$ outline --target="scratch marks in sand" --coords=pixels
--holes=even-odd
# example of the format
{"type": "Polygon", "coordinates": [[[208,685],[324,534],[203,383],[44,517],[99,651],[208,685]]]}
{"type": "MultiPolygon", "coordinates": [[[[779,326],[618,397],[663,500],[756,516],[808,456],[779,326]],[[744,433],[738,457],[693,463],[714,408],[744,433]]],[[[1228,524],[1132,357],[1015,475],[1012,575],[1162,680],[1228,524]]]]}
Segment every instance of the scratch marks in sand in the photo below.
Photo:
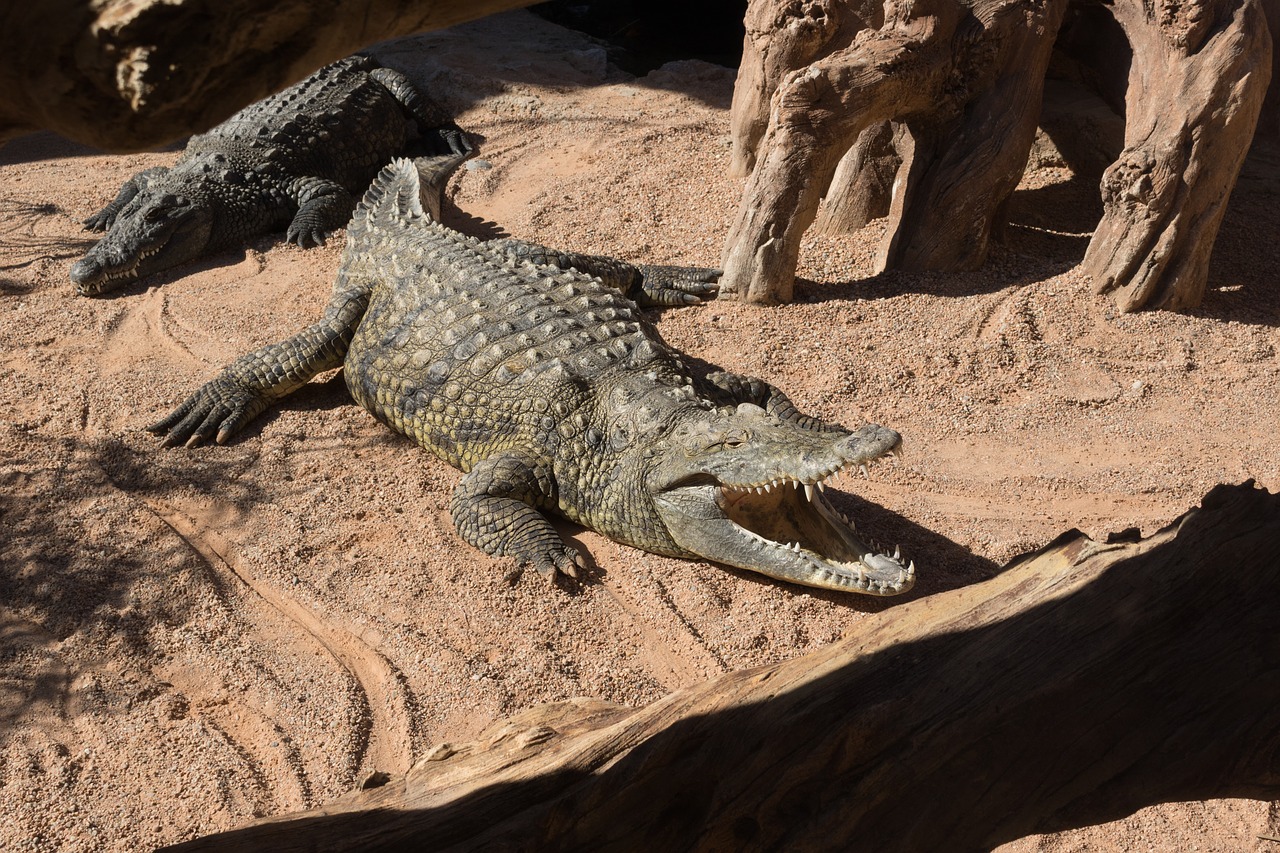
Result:
{"type": "Polygon", "coordinates": [[[146,350],[158,351],[164,358],[175,363],[185,362],[203,367],[206,362],[195,355],[181,337],[174,333],[173,328],[176,323],[170,312],[168,298],[161,289],[152,287],[138,299],[117,300],[102,321],[104,363],[112,369],[132,370],[146,350]]]}
{"type": "MultiPolygon", "coordinates": [[[[416,702],[402,673],[378,651],[348,631],[254,575],[233,546],[208,524],[155,498],[139,498],[152,512],[191,547],[216,573],[233,577],[321,648],[350,678],[357,722],[347,766],[352,778],[364,767],[394,773],[407,772],[414,752],[416,702]]],[[[271,736],[264,728],[276,725],[267,718],[244,721],[248,727],[240,734],[255,742],[271,736]]],[[[285,761],[301,773],[296,756],[285,761]]]]}
{"type": "Polygon", "coordinates": [[[629,591],[617,587],[609,581],[602,582],[602,587],[642,640],[646,648],[646,653],[654,665],[651,670],[652,677],[667,689],[675,689],[700,682],[711,676],[728,671],[728,664],[706,641],[673,600],[666,587],[660,580],[653,578],[657,592],[638,593],[635,589],[630,592],[658,599],[672,618],[659,624],[628,598],[629,591]]]}

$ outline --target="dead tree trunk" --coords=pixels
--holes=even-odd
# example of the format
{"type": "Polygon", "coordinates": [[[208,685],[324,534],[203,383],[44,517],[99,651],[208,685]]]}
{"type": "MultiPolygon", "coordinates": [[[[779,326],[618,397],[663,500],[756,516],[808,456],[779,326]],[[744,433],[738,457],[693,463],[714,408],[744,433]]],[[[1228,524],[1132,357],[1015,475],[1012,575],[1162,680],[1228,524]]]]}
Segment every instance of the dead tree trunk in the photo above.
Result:
{"type": "Polygon", "coordinates": [[[1210,255],[1227,202],[1252,139],[1270,78],[1271,43],[1266,19],[1259,3],[1217,0],[1183,3],[1178,0],[1157,0],[1153,8],[1132,0],[1110,6],[1134,53],[1126,99],[1126,148],[1117,161],[1107,169],[1101,184],[1104,212],[1082,263],[1099,292],[1112,292],[1120,310],[1131,311],[1145,306],[1178,310],[1198,306],[1205,293],[1210,255]]]}
{"type": "Polygon", "coordinates": [[[1074,531],[981,584],[921,599],[866,617],[845,640],[792,661],[733,673],[635,710],[584,700],[536,708],[490,730],[477,743],[439,746],[403,777],[318,810],[285,816],[170,848],[175,851],[248,851],[453,849],[668,850],[842,849],[979,851],[1031,833],[1055,831],[1116,819],[1152,803],[1215,797],[1280,797],[1280,639],[1280,497],[1248,485],[1214,488],[1200,507],[1151,538],[1098,543],[1074,531]]]}
{"type": "MultiPolygon", "coordinates": [[[[879,254],[879,269],[962,270],[980,266],[1026,162],[1038,115],[1045,69],[1069,0],[1001,3],[996,0],[929,0],[907,6],[838,0],[796,6],[783,0],[754,0],[748,10],[745,48],[732,110],[736,172],[751,171],[723,255],[722,295],[766,304],[790,301],[801,238],[825,196],[827,232],[858,226],[885,208],[885,190],[893,186],[888,233],[879,254]],[[883,122],[898,122],[909,130],[886,149],[883,122]],[[883,172],[897,164],[896,177],[886,182],[883,172]]],[[[1122,310],[1151,306],[1178,308],[1196,305],[1204,292],[1209,254],[1231,188],[1253,133],[1269,77],[1271,45],[1259,0],[1158,0],[1154,8],[1139,0],[1120,0],[1104,7],[1121,25],[1134,53],[1128,81],[1126,151],[1102,181],[1105,213],[1084,262],[1100,290],[1113,291],[1122,310]]]]}
{"type": "MultiPolygon", "coordinates": [[[[907,269],[968,269],[984,261],[993,221],[1020,178],[1036,125],[1044,73],[1067,0],[1038,4],[1002,3],[997,0],[931,0],[904,7],[887,3],[882,27],[861,26],[846,45],[784,76],[772,96],[769,120],[724,251],[721,294],[763,303],[789,302],[802,235],[814,219],[820,199],[829,191],[837,163],[867,129],[888,121],[902,121],[910,130],[910,144],[897,149],[902,161],[890,211],[890,236],[881,253],[883,266],[907,269]]],[[[758,113],[760,104],[745,95],[733,109],[758,113]]],[[[734,128],[749,127],[747,119],[736,119],[734,128]]],[[[853,27],[847,25],[839,31],[843,40],[853,27]]],[[[778,34],[782,42],[790,38],[790,30],[778,34]]],[[[858,186],[856,174],[844,185],[858,186]]]]}

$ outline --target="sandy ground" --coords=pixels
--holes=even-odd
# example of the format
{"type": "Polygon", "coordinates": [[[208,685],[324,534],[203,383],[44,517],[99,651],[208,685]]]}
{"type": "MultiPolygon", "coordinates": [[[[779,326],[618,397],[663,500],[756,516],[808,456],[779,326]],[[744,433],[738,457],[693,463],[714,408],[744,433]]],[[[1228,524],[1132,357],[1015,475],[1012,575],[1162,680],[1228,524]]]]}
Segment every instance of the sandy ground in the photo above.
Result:
{"type": "MultiPolygon", "coordinates": [[[[493,721],[535,703],[581,695],[637,705],[713,675],[817,649],[895,602],[808,591],[720,567],[647,555],[565,525],[600,567],[578,588],[550,590],[535,576],[504,582],[510,567],[468,548],[453,533],[446,506],[459,474],[380,426],[349,399],[340,377],[323,377],[227,447],[162,451],[143,429],[239,353],[290,335],[317,315],[326,299],[343,241],[305,251],[270,238],[95,300],[73,295],[67,269],[92,243],[77,223],[105,203],[134,171],[174,160],[170,152],[106,157],[44,134],[0,149],[0,850],[131,851],[190,838],[262,816],[320,804],[350,790],[371,771],[403,772],[434,743],[470,739],[493,721]]],[[[871,419],[905,434],[906,460],[845,486],[839,504],[916,560],[919,597],[985,579],[1010,558],[1074,526],[1095,535],[1136,525],[1149,533],[1194,505],[1213,484],[1253,479],[1280,490],[1280,291],[1274,277],[1280,221],[1273,182],[1247,178],[1236,191],[1217,247],[1206,305],[1194,314],[1117,315],[1074,269],[1099,212],[1095,180],[1046,167],[1030,172],[1014,198],[1011,234],[983,271],[960,275],[871,274],[879,223],[849,237],[810,237],[803,252],[796,304],[769,310],[721,301],[656,317],[668,341],[702,358],[773,381],[811,412],[852,426],[871,419]]],[[[699,62],[675,63],[638,80],[606,67],[604,50],[582,37],[519,14],[385,46],[380,55],[437,93],[480,140],[482,167],[461,171],[449,188],[448,222],[478,236],[502,234],[640,261],[716,265],[739,189],[726,175],[732,72],[699,62]]],[[[1156,806],[1118,823],[1014,843],[1005,850],[1273,850],[1280,819],[1276,803],[1217,801],[1156,806]]]]}

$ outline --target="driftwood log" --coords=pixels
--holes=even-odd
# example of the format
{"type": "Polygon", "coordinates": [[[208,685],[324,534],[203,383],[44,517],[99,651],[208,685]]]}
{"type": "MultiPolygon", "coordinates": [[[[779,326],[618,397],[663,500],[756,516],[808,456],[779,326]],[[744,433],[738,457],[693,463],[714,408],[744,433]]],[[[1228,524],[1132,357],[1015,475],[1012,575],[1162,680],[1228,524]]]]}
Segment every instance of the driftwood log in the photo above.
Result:
{"type": "Polygon", "coordinates": [[[178,851],[478,850],[693,850],[818,849],[979,851],[1019,837],[1109,821],[1156,802],[1231,797],[1280,797],[1280,519],[1280,497],[1248,484],[1216,487],[1198,508],[1146,540],[1094,541],[1074,530],[983,583],[921,599],[867,617],[836,645],[787,662],[735,672],[636,710],[585,700],[538,707],[491,729],[476,743],[438,746],[406,775],[317,810],[274,818],[167,849],[178,851]]]}
{"type": "Polygon", "coordinates": [[[215,125],[239,109],[293,83],[327,63],[384,38],[447,26],[527,4],[533,0],[361,0],[339,3],[317,3],[300,0],[217,0],[41,0],[0,5],[0,142],[31,130],[51,129],[73,139],[108,150],[134,150],[157,145],[215,125]]]}
{"type": "Polygon", "coordinates": [[[1225,205],[1254,132],[1270,78],[1272,45],[1261,0],[1124,0],[1092,6],[1061,0],[926,0],[910,4],[854,0],[751,0],[731,117],[734,151],[731,169],[748,178],[724,251],[721,295],[766,304],[790,301],[801,238],[826,198],[824,230],[855,229],[877,215],[891,218],[877,261],[880,269],[960,271],[982,265],[993,233],[1003,225],[1005,204],[1022,176],[1039,114],[1045,75],[1060,29],[1074,29],[1075,61],[1094,64],[1093,74],[1120,91],[1127,122],[1125,150],[1101,181],[1105,212],[1083,261],[1100,291],[1112,291],[1122,311],[1150,307],[1183,308],[1198,304],[1206,286],[1207,262],[1225,205]]]}

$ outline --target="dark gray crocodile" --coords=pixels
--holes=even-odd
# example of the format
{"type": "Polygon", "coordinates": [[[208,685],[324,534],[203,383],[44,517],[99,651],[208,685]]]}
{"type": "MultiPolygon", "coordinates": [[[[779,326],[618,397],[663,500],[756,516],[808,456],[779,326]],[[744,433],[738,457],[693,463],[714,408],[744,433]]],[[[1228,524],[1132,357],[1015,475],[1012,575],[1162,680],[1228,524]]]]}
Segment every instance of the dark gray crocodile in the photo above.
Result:
{"type": "Polygon", "coordinates": [[[373,177],[394,157],[405,154],[415,125],[426,154],[470,150],[465,138],[441,110],[399,73],[358,55],[329,65],[297,84],[248,107],[206,133],[193,136],[175,165],[144,170],[133,176],[107,206],[84,221],[89,230],[109,232],[71,269],[70,277],[80,294],[93,295],[224,249],[244,244],[255,236],[287,227],[286,239],[302,246],[321,243],[327,233],[343,226],[373,177]]]}
{"type": "Polygon", "coordinates": [[[435,222],[421,206],[419,172],[409,160],[397,160],[376,179],[348,224],[346,250],[330,303],[320,321],[292,337],[239,358],[152,428],[170,444],[226,441],[263,410],[325,370],[342,365],[352,396],[381,420],[466,473],[451,500],[451,513],[462,539],[490,554],[512,556],[554,578],[558,571],[574,576],[582,561],[542,513],[553,511],[622,543],[660,554],[709,560],[812,586],[887,595],[905,592],[914,582],[915,566],[869,546],[823,495],[823,481],[842,469],[861,466],[898,448],[898,433],[872,424],[852,433],[801,414],[782,392],[758,379],[704,369],[664,343],[637,305],[696,303],[715,293],[718,269],[636,266],[597,256],[571,255],[512,240],[481,243],[435,222]]]}

